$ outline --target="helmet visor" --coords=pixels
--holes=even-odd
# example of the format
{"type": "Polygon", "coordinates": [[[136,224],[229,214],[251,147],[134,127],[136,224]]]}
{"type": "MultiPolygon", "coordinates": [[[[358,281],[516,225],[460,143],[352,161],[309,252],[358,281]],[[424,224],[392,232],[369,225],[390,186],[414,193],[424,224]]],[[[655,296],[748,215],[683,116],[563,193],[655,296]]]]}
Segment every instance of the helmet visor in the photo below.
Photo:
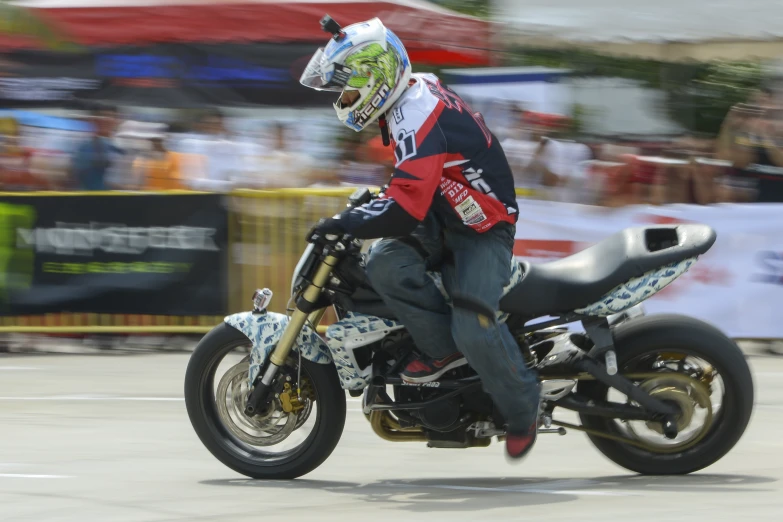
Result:
{"type": "Polygon", "coordinates": [[[351,69],[335,62],[330,63],[325,57],[323,48],[319,48],[311,59],[300,78],[300,83],[305,86],[316,90],[341,92],[350,78],[352,73],[351,69]]]}

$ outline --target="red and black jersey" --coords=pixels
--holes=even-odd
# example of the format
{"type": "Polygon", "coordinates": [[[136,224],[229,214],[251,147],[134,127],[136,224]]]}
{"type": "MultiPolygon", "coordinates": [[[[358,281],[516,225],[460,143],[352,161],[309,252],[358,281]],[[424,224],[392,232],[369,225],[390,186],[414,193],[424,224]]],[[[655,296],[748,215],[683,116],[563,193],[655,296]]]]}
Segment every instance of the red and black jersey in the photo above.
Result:
{"type": "Polygon", "coordinates": [[[414,74],[413,83],[387,115],[396,161],[394,174],[382,197],[362,207],[345,212],[339,216],[344,228],[357,237],[370,238],[408,234],[432,210],[446,226],[466,226],[481,234],[501,222],[513,224],[517,222],[518,213],[512,173],[505,155],[498,141],[486,126],[481,115],[473,112],[461,98],[431,74],[414,74]]]}

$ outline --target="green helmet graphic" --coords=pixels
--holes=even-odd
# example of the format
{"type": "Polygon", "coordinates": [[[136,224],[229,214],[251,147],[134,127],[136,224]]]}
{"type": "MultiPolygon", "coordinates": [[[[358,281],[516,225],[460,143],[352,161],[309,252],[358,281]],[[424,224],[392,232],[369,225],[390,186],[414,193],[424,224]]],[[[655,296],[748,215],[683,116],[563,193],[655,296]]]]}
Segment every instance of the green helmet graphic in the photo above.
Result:
{"type": "Polygon", "coordinates": [[[343,105],[340,99],[333,105],[341,122],[356,131],[361,131],[389,110],[405,91],[412,73],[411,65],[406,50],[397,36],[383,25],[379,19],[375,19],[345,27],[342,38],[331,40],[327,46],[318,50],[311,59],[300,80],[303,85],[314,89],[340,92],[351,91],[358,92],[358,98],[349,105],[343,105]]]}

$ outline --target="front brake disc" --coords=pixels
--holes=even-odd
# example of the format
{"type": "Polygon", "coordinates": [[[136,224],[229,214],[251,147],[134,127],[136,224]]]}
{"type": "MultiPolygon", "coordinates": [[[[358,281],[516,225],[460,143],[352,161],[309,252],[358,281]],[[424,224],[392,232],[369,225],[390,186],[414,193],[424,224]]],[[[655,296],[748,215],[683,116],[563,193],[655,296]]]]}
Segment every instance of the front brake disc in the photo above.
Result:
{"type": "Polygon", "coordinates": [[[247,384],[248,362],[242,361],[228,370],[219,382],[215,397],[219,417],[225,427],[235,436],[243,442],[256,446],[272,446],[286,439],[297,427],[299,414],[293,412],[288,414],[284,412],[278,399],[274,399],[268,408],[255,417],[248,417],[244,412],[249,391],[247,384]]]}

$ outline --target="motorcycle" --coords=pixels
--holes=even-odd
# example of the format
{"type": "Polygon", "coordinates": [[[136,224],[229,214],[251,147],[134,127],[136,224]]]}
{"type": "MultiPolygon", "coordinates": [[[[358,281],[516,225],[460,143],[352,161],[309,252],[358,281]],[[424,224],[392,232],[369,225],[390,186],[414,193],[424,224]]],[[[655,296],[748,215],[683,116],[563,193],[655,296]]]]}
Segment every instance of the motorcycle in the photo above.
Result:
{"type": "MultiPolygon", "coordinates": [[[[540,265],[514,261],[512,277],[501,300],[499,314],[476,310],[493,328],[504,321],[514,336],[528,366],[536,371],[542,389],[538,432],[565,435],[567,430],[583,431],[598,450],[616,464],[640,474],[687,474],[712,465],[734,447],[747,427],[753,409],[754,389],[750,370],[739,347],[715,327],[682,315],[646,315],[641,303],[680,277],[715,243],[716,233],[704,224],[628,228],[574,255],[540,265]],[[556,408],[578,413],[579,425],[552,417],[556,408]],[[572,331],[565,325],[580,322],[584,332],[572,331]]],[[[398,374],[419,351],[404,327],[374,291],[364,273],[363,241],[345,236],[326,238],[312,237],[294,272],[287,314],[267,311],[272,294],[266,289],[255,292],[253,310],[228,316],[202,339],[189,360],[185,381],[185,404],[194,430],[208,450],[225,465],[243,475],[260,479],[293,479],[312,471],[327,459],[340,440],[346,417],[346,391],[353,397],[362,397],[362,411],[374,433],[391,442],[420,442],[434,448],[488,447],[493,438],[503,441],[505,420],[482,388],[481,378],[468,366],[458,367],[434,382],[408,386],[398,374]],[[325,340],[315,331],[328,307],[333,307],[338,320],[327,328],[325,340]]],[[[349,206],[363,205],[374,197],[363,188],[349,197],[349,206]]]]}

